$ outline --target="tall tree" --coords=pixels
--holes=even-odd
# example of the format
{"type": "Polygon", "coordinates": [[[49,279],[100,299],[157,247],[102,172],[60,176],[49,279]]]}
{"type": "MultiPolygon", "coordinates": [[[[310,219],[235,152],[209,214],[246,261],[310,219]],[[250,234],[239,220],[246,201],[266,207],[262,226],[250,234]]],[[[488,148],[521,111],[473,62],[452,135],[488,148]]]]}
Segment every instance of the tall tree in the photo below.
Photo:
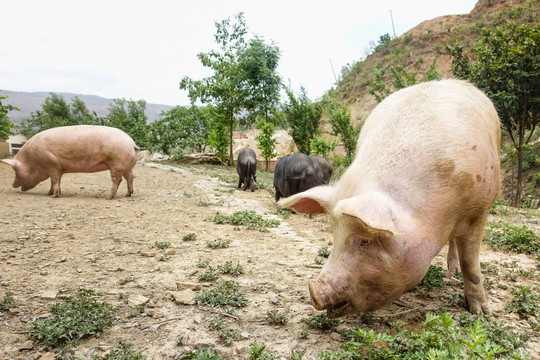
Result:
{"type": "Polygon", "coordinates": [[[136,144],[143,147],[147,147],[149,145],[148,140],[148,132],[147,117],[145,113],[146,107],[146,100],[128,100],[121,98],[123,99],[114,99],[112,104],[108,108],[109,112],[105,119],[104,123],[105,125],[118,128],[122,130],[132,137],[136,144]]]}
{"type": "Polygon", "coordinates": [[[246,83],[247,87],[244,98],[246,109],[251,113],[250,119],[256,119],[262,114],[268,122],[271,109],[276,109],[280,96],[280,90],[282,85],[280,76],[277,72],[280,56],[280,50],[274,43],[266,44],[263,39],[255,36],[239,54],[240,67],[246,83]]]}
{"type": "Polygon", "coordinates": [[[311,147],[310,140],[314,137],[318,135],[320,119],[322,114],[322,107],[320,103],[313,103],[307,96],[305,89],[302,87],[298,98],[290,89],[285,89],[289,100],[284,106],[284,111],[290,134],[295,142],[300,152],[310,155],[311,147]]]}
{"type": "Polygon", "coordinates": [[[460,46],[448,48],[454,57],[452,68],[454,75],[459,78],[468,79],[485,92],[492,100],[499,114],[503,128],[509,135],[517,154],[517,181],[514,205],[520,206],[523,175],[523,152],[540,120],[540,24],[510,22],[491,29],[485,29],[482,37],[469,52],[475,57],[474,61],[467,51],[460,46]]]}
{"type": "Polygon", "coordinates": [[[265,160],[265,170],[268,171],[268,167],[269,161],[272,157],[276,156],[275,147],[277,140],[274,136],[275,130],[273,123],[270,122],[263,118],[257,123],[256,128],[261,132],[256,136],[256,140],[262,156],[265,160]]]}
{"type": "Polygon", "coordinates": [[[10,121],[8,115],[7,117],[8,112],[15,110],[20,110],[20,109],[10,104],[3,105],[2,102],[3,99],[7,99],[9,97],[6,95],[0,95],[0,140],[6,140],[14,133],[10,130],[14,127],[14,124],[10,121]]]}
{"type": "Polygon", "coordinates": [[[245,36],[247,32],[244,15],[242,12],[235,15],[235,22],[231,23],[230,18],[215,23],[216,28],[215,39],[221,51],[211,51],[207,53],[201,53],[197,55],[203,65],[213,70],[214,74],[201,80],[194,80],[185,76],[180,83],[180,89],[188,90],[190,99],[194,103],[198,98],[203,103],[212,103],[228,122],[229,136],[229,164],[232,164],[232,137],[236,113],[244,107],[245,91],[246,86],[239,61],[239,55],[245,44],[245,36]]]}

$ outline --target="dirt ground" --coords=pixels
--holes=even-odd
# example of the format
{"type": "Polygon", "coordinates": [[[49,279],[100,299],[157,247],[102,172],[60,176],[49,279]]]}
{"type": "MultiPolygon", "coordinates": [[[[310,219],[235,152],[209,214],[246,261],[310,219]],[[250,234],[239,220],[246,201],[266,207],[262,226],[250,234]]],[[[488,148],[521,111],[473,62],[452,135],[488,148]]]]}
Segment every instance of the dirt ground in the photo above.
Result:
{"type": "MultiPolygon", "coordinates": [[[[115,199],[107,200],[111,185],[108,172],[89,174],[66,174],[62,180],[62,197],[54,199],[47,196],[48,180],[24,194],[12,187],[14,173],[9,166],[0,163],[0,298],[8,291],[12,291],[17,307],[0,314],[0,359],[50,359],[52,354],[38,350],[38,343],[28,333],[28,324],[49,314],[49,307],[61,296],[72,296],[82,288],[105,292],[104,300],[118,308],[113,327],[106,329],[100,337],[89,337],[81,340],[74,353],[79,356],[101,356],[120,342],[130,343],[149,359],[176,359],[198,346],[209,346],[232,358],[248,359],[244,348],[252,346],[254,339],[269,351],[289,360],[292,348],[298,352],[307,349],[304,359],[314,359],[320,350],[337,350],[346,341],[338,334],[343,330],[363,325],[361,315],[354,315],[341,319],[338,327],[331,332],[310,329],[300,320],[317,313],[310,305],[306,282],[317,277],[321,267],[314,260],[320,248],[330,247],[331,234],[325,216],[292,215],[285,220],[277,216],[272,194],[264,188],[253,193],[236,190],[236,175],[233,169],[211,170],[203,166],[172,168],[162,164],[140,163],[135,167],[134,194],[129,198],[123,197],[127,187],[123,181],[115,199]],[[206,306],[181,304],[173,297],[186,287],[207,290],[221,280],[237,280],[248,302],[231,316],[222,314],[229,327],[237,330],[239,337],[229,346],[224,345],[207,320],[222,313],[206,306]],[[206,221],[218,211],[228,215],[238,210],[254,210],[265,217],[280,220],[281,225],[264,232],[206,221]],[[241,265],[245,273],[235,278],[224,275],[215,282],[199,282],[198,275],[205,270],[197,266],[200,261],[208,261],[213,268],[228,261],[241,265]],[[265,314],[274,308],[288,315],[286,325],[268,325],[265,314]],[[206,243],[219,239],[230,242],[229,248],[211,249],[206,243]],[[156,249],[155,242],[170,242],[170,249],[156,249]],[[183,241],[185,235],[196,233],[195,241],[183,241]],[[307,338],[298,337],[301,331],[310,332],[307,338]],[[177,345],[178,337],[184,337],[183,345],[177,345]]],[[[517,279],[519,284],[530,285],[538,292],[540,284],[536,261],[523,255],[495,252],[485,246],[480,261],[496,265],[499,270],[487,275],[496,284],[508,284],[507,291],[495,286],[488,290],[495,319],[532,334],[528,346],[532,358],[539,358],[540,336],[532,331],[526,321],[504,309],[516,284],[508,274],[521,269],[534,272],[533,277],[517,279]]],[[[399,320],[415,325],[423,323],[425,309],[439,309],[463,291],[460,280],[447,278],[445,287],[422,295],[412,292],[405,293],[398,301],[373,313],[368,327],[381,331],[389,331],[388,322],[399,320]]],[[[527,211],[515,214],[512,220],[517,223],[538,219],[538,212],[527,211]]],[[[432,262],[445,268],[445,248],[432,262]]],[[[466,311],[458,305],[451,305],[451,311],[458,314],[466,311]]],[[[540,226],[527,224],[539,233],[540,226]]]]}

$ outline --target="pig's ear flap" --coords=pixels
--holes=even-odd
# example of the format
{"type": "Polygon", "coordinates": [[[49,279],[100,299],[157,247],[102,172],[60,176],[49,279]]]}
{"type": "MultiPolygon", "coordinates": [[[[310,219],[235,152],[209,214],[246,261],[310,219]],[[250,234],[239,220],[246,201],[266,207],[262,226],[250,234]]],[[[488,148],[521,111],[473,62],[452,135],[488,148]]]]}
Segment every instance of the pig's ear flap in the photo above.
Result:
{"type": "Polygon", "coordinates": [[[330,186],[318,186],[308,190],[280,200],[277,204],[279,208],[284,208],[293,209],[300,212],[311,214],[330,212],[330,203],[334,192],[334,188],[330,186]]]}
{"type": "Polygon", "coordinates": [[[381,194],[371,194],[367,195],[360,195],[339,201],[334,209],[334,216],[338,217],[343,216],[353,217],[355,221],[359,221],[359,223],[369,231],[380,231],[389,232],[396,235],[397,231],[393,220],[396,215],[396,208],[393,201],[386,196],[381,194]]]}
{"type": "Polygon", "coordinates": [[[13,159],[0,159],[0,161],[12,166],[15,169],[20,161],[13,159]]]}

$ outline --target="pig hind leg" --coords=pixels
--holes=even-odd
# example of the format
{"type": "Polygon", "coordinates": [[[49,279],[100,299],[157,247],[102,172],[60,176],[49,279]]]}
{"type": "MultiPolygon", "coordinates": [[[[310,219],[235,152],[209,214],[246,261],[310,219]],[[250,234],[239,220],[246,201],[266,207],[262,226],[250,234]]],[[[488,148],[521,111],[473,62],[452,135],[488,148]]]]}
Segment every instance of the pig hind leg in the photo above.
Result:
{"type": "Polygon", "coordinates": [[[481,273],[479,257],[480,246],[483,233],[484,224],[483,222],[477,226],[473,227],[468,233],[455,239],[459,256],[459,261],[463,276],[465,297],[471,313],[475,314],[481,311],[485,313],[490,313],[488,302],[483,285],[483,278],[481,273]]]}
{"type": "Polygon", "coordinates": [[[119,186],[122,180],[122,173],[117,171],[112,171],[111,169],[110,173],[111,173],[112,186],[111,193],[109,197],[109,199],[110,199],[114,198],[117,192],[119,186]]]}
{"type": "Polygon", "coordinates": [[[133,187],[133,178],[134,178],[132,170],[125,171],[123,175],[126,180],[127,184],[127,190],[126,197],[130,197],[134,190],[133,187]]]}
{"type": "Polygon", "coordinates": [[[447,263],[447,277],[452,278],[456,273],[460,272],[459,259],[458,251],[456,241],[453,237],[449,242],[448,246],[447,263]]]}

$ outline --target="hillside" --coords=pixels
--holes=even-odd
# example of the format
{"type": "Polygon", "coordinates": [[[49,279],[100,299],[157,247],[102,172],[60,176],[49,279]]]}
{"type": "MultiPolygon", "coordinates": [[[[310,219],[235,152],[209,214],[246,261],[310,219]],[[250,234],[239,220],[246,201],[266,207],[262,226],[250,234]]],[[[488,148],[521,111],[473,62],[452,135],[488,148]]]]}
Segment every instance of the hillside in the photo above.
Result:
{"type": "MultiPolygon", "coordinates": [[[[46,98],[50,96],[50,92],[21,92],[5,90],[0,90],[0,95],[7,95],[10,97],[5,100],[5,104],[10,104],[20,108],[20,111],[13,111],[8,114],[12,122],[18,123],[23,119],[29,117],[31,113],[41,109],[41,106],[46,98]]],[[[113,103],[113,99],[108,99],[93,95],[86,95],[60,92],[55,94],[62,96],[69,103],[76,95],[84,102],[90,111],[95,111],[99,116],[103,117],[107,115],[109,105],[113,103]]],[[[146,103],[146,114],[150,122],[157,120],[161,112],[169,110],[173,107],[168,105],[152,104],[146,103]]]]}
{"type": "MultiPolygon", "coordinates": [[[[374,69],[379,64],[387,67],[400,65],[416,75],[416,80],[420,81],[433,62],[438,73],[444,78],[452,78],[451,65],[452,59],[445,49],[447,45],[453,45],[457,43],[471,45],[480,37],[482,28],[497,25],[504,21],[504,17],[500,16],[501,12],[517,6],[526,6],[528,0],[479,0],[470,14],[442,16],[431,20],[427,20],[400,36],[380,47],[365,59],[352,65],[339,83],[334,95],[349,106],[354,123],[363,122],[377,103],[374,97],[368,91],[374,69]]],[[[527,14],[531,22],[538,19],[540,1],[530,1],[533,11],[527,14]]],[[[389,82],[394,81],[388,70],[385,79],[389,82]]]]}

